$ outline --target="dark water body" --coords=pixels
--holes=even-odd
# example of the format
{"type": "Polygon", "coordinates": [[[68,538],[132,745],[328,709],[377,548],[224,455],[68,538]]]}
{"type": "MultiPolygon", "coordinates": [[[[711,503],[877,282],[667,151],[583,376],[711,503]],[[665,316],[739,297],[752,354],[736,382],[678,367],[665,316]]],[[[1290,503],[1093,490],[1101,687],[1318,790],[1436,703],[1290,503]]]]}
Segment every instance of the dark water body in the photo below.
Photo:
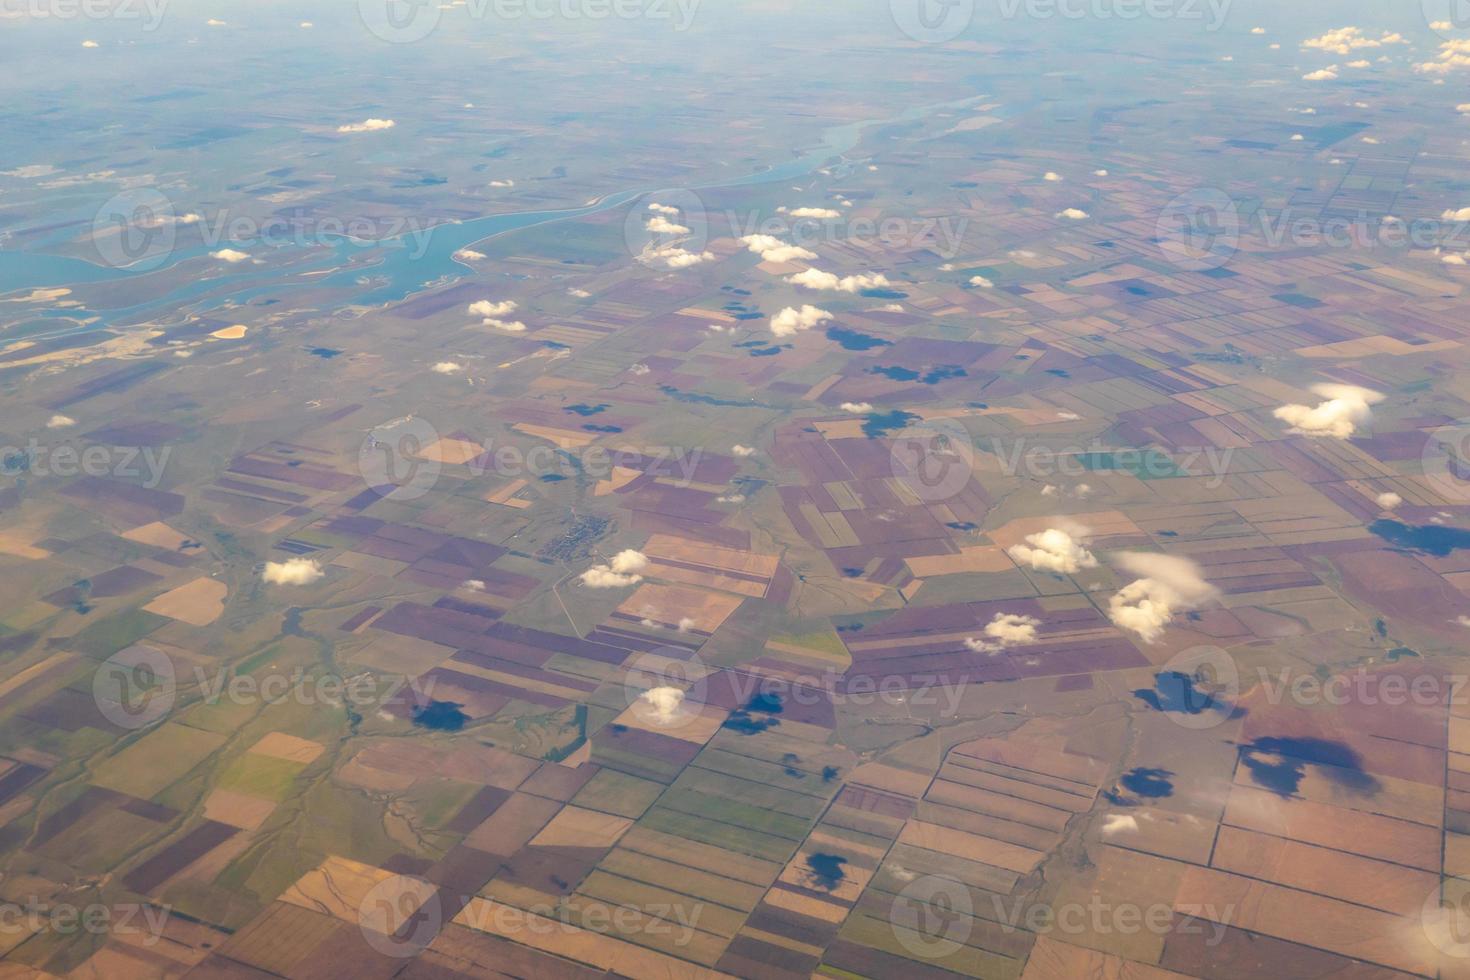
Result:
{"type": "Polygon", "coordinates": [[[416,726],[441,731],[460,731],[470,718],[461,711],[462,705],[454,702],[431,700],[424,706],[413,711],[412,723],[416,726]]]}
{"type": "Polygon", "coordinates": [[[1424,553],[1437,557],[1446,557],[1457,549],[1470,548],[1470,531],[1441,525],[1408,525],[1389,519],[1379,519],[1369,525],[1369,530],[1384,540],[1399,547],[1424,553]]]}

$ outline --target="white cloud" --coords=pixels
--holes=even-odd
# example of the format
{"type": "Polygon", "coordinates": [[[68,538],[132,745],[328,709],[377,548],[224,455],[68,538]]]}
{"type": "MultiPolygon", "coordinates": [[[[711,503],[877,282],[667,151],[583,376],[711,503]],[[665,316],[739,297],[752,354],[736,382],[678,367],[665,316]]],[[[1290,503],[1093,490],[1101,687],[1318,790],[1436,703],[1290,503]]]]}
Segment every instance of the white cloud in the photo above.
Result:
{"type": "Polygon", "coordinates": [[[290,585],[303,585],[310,584],[324,577],[324,573],[316,561],[301,557],[288,559],[284,562],[266,562],[263,569],[263,579],[267,584],[290,585]]]}
{"type": "Polygon", "coordinates": [[[791,284],[814,290],[856,293],[866,289],[882,288],[892,285],[883,274],[869,274],[841,277],[812,267],[801,273],[789,277],[785,280],[791,284]]]}
{"type": "Polygon", "coordinates": [[[299,24],[300,29],[310,29],[314,27],[313,22],[308,21],[304,21],[299,24]]]}
{"type": "Polygon", "coordinates": [[[1443,42],[1434,60],[1416,65],[1414,70],[1428,74],[1445,74],[1463,68],[1470,67],[1470,38],[1462,38],[1443,42]]]}
{"type": "Polygon", "coordinates": [[[1119,833],[1139,831],[1139,821],[1134,815],[1115,813],[1109,813],[1104,816],[1104,821],[1101,828],[1101,833],[1105,836],[1112,836],[1119,833]]]}
{"type": "Polygon", "coordinates": [[[58,171],[54,166],[47,164],[24,165],[12,170],[0,171],[0,176],[16,177],[22,179],[31,179],[48,176],[58,171]]]}
{"type": "Polygon", "coordinates": [[[874,411],[874,407],[871,403],[865,402],[842,402],[839,407],[842,411],[854,414],[867,414],[874,411]]]}
{"type": "Polygon", "coordinates": [[[60,414],[54,414],[48,421],[46,427],[49,429],[63,428],[72,426],[76,424],[76,420],[70,417],[60,414]]]}
{"type": "Polygon", "coordinates": [[[483,253],[468,248],[460,249],[453,253],[452,258],[458,261],[464,262],[468,262],[484,260],[487,256],[483,253]]]}
{"type": "Polygon", "coordinates": [[[1006,551],[1018,564],[1028,565],[1033,569],[1073,575],[1085,568],[1097,567],[1097,559],[1065,530],[1058,528],[1050,528],[1044,531],[1026,536],[1025,543],[1014,545],[1006,551]]]}
{"type": "Polygon", "coordinates": [[[1187,558],[1150,553],[1123,552],[1117,555],[1116,560],[1126,570],[1140,577],[1113,595],[1109,602],[1109,619],[1119,628],[1137,633],[1146,644],[1155,642],[1176,614],[1197,608],[1216,596],[1219,591],[1203,579],[1197,564],[1187,558]]]}
{"type": "Polygon", "coordinates": [[[1033,617],[1017,614],[997,613],[984,630],[986,636],[1007,645],[1034,643],[1037,637],[1036,628],[1041,622],[1033,617]]]}
{"type": "Polygon", "coordinates": [[[510,333],[518,333],[525,332],[527,328],[525,323],[520,321],[509,321],[502,318],[519,308],[515,301],[494,302],[489,300],[480,300],[469,305],[468,310],[469,315],[482,317],[482,325],[510,333]]]}
{"type": "Polygon", "coordinates": [[[759,254],[764,261],[783,263],[799,259],[804,260],[816,260],[817,254],[803,247],[786,243],[774,236],[757,234],[743,237],[739,240],[753,253],[759,254]]]}
{"type": "Polygon", "coordinates": [[[589,298],[592,294],[587,290],[574,287],[567,290],[568,294],[573,297],[582,299],[589,298]]]}
{"type": "Polygon", "coordinates": [[[1443,212],[1442,217],[1443,221],[1470,222],[1470,207],[1464,207],[1459,209],[1450,209],[1443,212]]]}
{"type": "Polygon", "coordinates": [[[1448,253],[1441,256],[1442,263],[1449,265],[1462,266],[1467,265],[1467,261],[1464,255],[1453,253],[1448,253]]]}
{"type": "Polygon", "coordinates": [[[652,710],[652,719],[659,724],[671,724],[679,718],[681,707],[686,695],[682,689],[670,686],[661,686],[643,692],[640,697],[652,710]]]}
{"type": "Polygon", "coordinates": [[[709,251],[697,253],[675,246],[658,247],[650,245],[646,247],[639,257],[640,261],[648,265],[659,265],[671,269],[682,269],[713,260],[717,257],[709,251]]]}
{"type": "Polygon", "coordinates": [[[1302,80],[1307,81],[1316,81],[1333,80],[1338,78],[1338,74],[1335,70],[1336,66],[1330,66],[1330,67],[1307,73],[1302,76],[1302,80]]]}
{"type": "Polygon", "coordinates": [[[1089,213],[1081,209],[1073,207],[1069,207],[1057,213],[1054,217],[1071,220],[1084,220],[1090,217],[1089,213]]]}
{"type": "Polygon", "coordinates": [[[1461,103],[1456,106],[1456,111],[1460,113],[1470,114],[1470,103],[1461,103]]]}
{"type": "Polygon", "coordinates": [[[696,621],[691,617],[681,617],[676,626],[678,633],[688,633],[695,627],[696,621]]]}
{"type": "Polygon", "coordinates": [[[1311,391],[1325,399],[1314,407],[1296,404],[1289,404],[1276,409],[1272,415],[1290,425],[1293,433],[1315,437],[1332,437],[1342,439],[1350,438],[1360,425],[1366,424],[1371,418],[1371,406],[1384,400],[1386,396],[1382,393],[1358,386],[1337,384],[1321,384],[1312,386],[1311,391]]]}
{"type": "Polygon", "coordinates": [[[392,128],[396,125],[395,120],[387,119],[369,118],[360,123],[346,124],[338,127],[337,132],[342,133],[361,133],[385,130],[392,128]]]}
{"type": "Polygon", "coordinates": [[[831,313],[810,305],[805,305],[801,308],[787,307],[770,319],[770,328],[773,335],[779,337],[791,336],[813,328],[834,317],[831,313]]]}
{"type": "Polygon", "coordinates": [[[1098,169],[1093,171],[1093,175],[1100,177],[1105,177],[1109,175],[1109,171],[1106,169],[1098,169]]]}
{"type": "Polygon", "coordinates": [[[1267,33],[1265,28],[1257,26],[1251,29],[1250,33],[1254,35],[1263,35],[1267,33]]]}
{"type": "Polygon", "coordinates": [[[1289,139],[1294,142],[1300,141],[1304,141],[1305,138],[1303,134],[1293,134],[1289,139]]]}
{"type": "Polygon", "coordinates": [[[85,40],[80,44],[84,48],[92,49],[100,47],[99,46],[98,42],[91,40],[85,40]]]}
{"type": "Polygon", "coordinates": [[[217,27],[227,26],[227,23],[223,20],[212,18],[206,20],[206,26],[217,27]]]}
{"type": "Polygon", "coordinates": [[[1380,48],[1385,45],[1406,43],[1401,34],[1385,32],[1377,39],[1365,36],[1359,27],[1349,26],[1328,31],[1320,36],[1302,41],[1302,49],[1317,50],[1343,55],[1362,49],[1380,48]]]}
{"type": "Polygon", "coordinates": [[[647,210],[661,214],[673,216],[681,213],[678,207],[664,205],[656,202],[652,202],[647,206],[647,210]]]}
{"type": "Polygon", "coordinates": [[[1403,502],[1403,498],[1399,494],[1390,491],[1378,494],[1375,500],[1380,508],[1391,511],[1400,506],[1403,502]]]}
{"type": "Polygon", "coordinates": [[[1369,136],[1365,136],[1361,138],[1361,142],[1372,145],[1376,145],[1380,142],[1377,138],[1369,136]]]}
{"type": "Polygon", "coordinates": [[[757,450],[753,447],[738,444],[732,447],[732,454],[738,457],[750,457],[756,454],[757,450]]]}
{"type": "Polygon", "coordinates": [[[488,184],[489,187],[499,189],[515,187],[515,181],[512,179],[496,179],[490,181],[488,184]]]}
{"type": "Polygon", "coordinates": [[[226,248],[209,253],[212,258],[232,264],[236,264],[247,261],[252,257],[249,254],[235,249],[226,248]]]}
{"type": "Polygon", "coordinates": [[[469,579],[461,583],[461,587],[473,592],[483,592],[487,588],[486,584],[483,580],[473,579],[469,579]]]}
{"type": "Polygon", "coordinates": [[[809,207],[790,209],[778,207],[778,212],[786,214],[793,218],[826,219],[836,219],[841,217],[841,212],[832,209],[809,207]]]}
{"type": "Polygon", "coordinates": [[[970,278],[969,282],[971,286],[975,286],[981,288],[989,289],[994,287],[994,282],[985,276],[979,275],[975,275],[970,278]]]}
{"type": "Polygon", "coordinates": [[[1354,69],[1365,69],[1371,66],[1371,62],[1363,59],[1358,59],[1358,60],[1347,62],[1346,67],[1354,69]]]}
{"type": "Polygon", "coordinates": [[[672,222],[662,214],[657,214],[647,220],[645,226],[646,230],[656,234],[687,235],[691,233],[691,229],[686,226],[672,222]]]}
{"type": "Polygon", "coordinates": [[[1043,180],[1050,182],[1059,182],[1063,180],[1063,178],[1059,173],[1048,171],[1043,176],[1043,180]]]}
{"type": "Polygon", "coordinates": [[[448,375],[460,372],[464,368],[460,364],[448,361],[445,361],[434,364],[431,370],[436,373],[448,375]]]}
{"type": "Polygon", "coordinates": [[[612,588],[623,587],[634,584],[642,580],[640,573],[648,564],[647,556],[633,549],[627,549],[615,555],[608,563],[593,566],[579,576],[583,584],[591,588],[612,588]]]}

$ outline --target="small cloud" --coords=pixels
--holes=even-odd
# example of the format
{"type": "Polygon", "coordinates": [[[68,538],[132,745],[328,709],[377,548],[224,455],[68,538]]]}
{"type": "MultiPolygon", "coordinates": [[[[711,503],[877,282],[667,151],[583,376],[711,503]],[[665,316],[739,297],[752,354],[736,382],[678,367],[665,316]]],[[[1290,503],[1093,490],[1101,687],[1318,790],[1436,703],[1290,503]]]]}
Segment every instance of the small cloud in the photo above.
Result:
{"type": "Polygon", "coordinates": [[[436,373],[447,375],[458,373],[463,370],[463,366],[455,362],[445,361],[434,364],[431,370],[436,373]]]}
{"type": "Polygon", "coordinates": [[[687,268],[713,260],[717,257],[709,251],[695,253],[676,246],[657,247],[650,245],[639,255],[639,260],[649,266],[660,266],[671,269],[687,268]]]}
{"type": "Polygon", "coordinates": [[[791,284],[814,290],[855,293],[870,289],[890,287],[891,283],[883,274],[867,274],[842,277],[814,268],[810,268],[801,273],[789,277],[785,280],[791,284]]]}
{"type": "Polygon", "coordinates": [[[678,633],[688,633],[695,627],[696,621],[691,617],[681,617],[676,626],[678,633]]]}
{"type": "Polygon", "coordinates": [[[314,27],[314,23],[310,21],[304,21],[299,24],[300,29],[310,29],[314,27]]]}
{"type": "Polygon", "coordinates": [[[652,709],[651,716],[656,723],[670,724],[678,720],[681,707],[686,695],[682,689],[670,686],[660,686],[644,692],[638,697],[652,709]]]}
{"type": "Polygon", "coordinates": [[[778,213],[784,213],[791,217],[801,219],[823,219],[830,220],[840,218],[842,213],[833,209],[809,207],[790,209],[784,208],[778,208],[778,213]]]}
{"type": "Polygon", "coordinates": [[[1301,79],[1307,81],[1317,81],[1334,80],[1339,77],[1335,70],[1336,65],[1304,74],[1301,79]]]}
{"type": "Polygon", "coordinates": [[[1257,26],[1251,29],[1250,33],[1254,35],[1263,35],[1267,33],[1265,28],[1257,26]]]}
{"type": "Polygon", "coordinates": [[[1060,219],[1075,220],[1084,220],[1090,217],[1089,213],[1081,209],[1073,207],[1069,207],[1057,213],[1055,216],[1060,219]]]}
{"type": "Polygon", "coordinates": [[[211,18],[206,21],[206,26],[215,27],[219,27],[228,26],[226,21],[214,18],[211,18]]]}
{"type": "Polygon", "coordinates": [[[800,308],[787,307],[770,319],[770,328],[773,335],[777,337],[791,336],[811,329],[833,318],[832,313],[810,305],[805,305],[800,308]]]}
{"type": "Polygon", "coordinates": [[[1110,813],[1105,815],[1101,830],[1102,836],[1112,836],[1122,832],[1139,832],[1139,821],[1135,816],[1127,814],[1110,813]]]}
{"type": "Polygon", "coordinates": [[[1375,499],[1378,506],[1384,510],[1391,511],[1400,506],[1403,502],[1403,498],[1399,494],[1392,492],[1384,492],[1377,495],[1375,499]]]}
{"type": "Polygon", "coordinates": [[[1043,180],[1050,182],[1059,182],[1063,180],[1063,178],[1059,173],[1048,171],[1043,176],[1043,180]]]}
{"type": "Polygon", "coordinates": [[[310,584],[324,577],[324,573],[316,561],[300,557],[288,559],[284,562],[266,562],[263,568],[262,578],[267,584],[288,585],[286,586],[310,584]]]}
{"type": "Polygon", "coordinates": [[[1155,643],[1176,614],[1197,608],[1217,595],[1219,591],[1203,579],[1197,564],[1186,558],[1153,553],[1124,552],[1116,556],[1119,564],[1128,571],[1141,576],[1113,595],[1109,602],[1109,619],[1119,628],[1137,633],[1145,643],[1155,643]]]}
{"type": "Polygon", "coordinates": [[[515,187],[515,182],[513,179],[497,179],[489,181],[487,186],[498,189],[515,187]]]}
{"type": "Polygon", "coordinates": [[[81,42],[81,47],[91,49],[100,47],[99,46],[98,42],[91,40],[85,40],[81,42]]]}
{"type": "Polygon", "coordinates": [[[733,446],[731,452],[738,457],[749,457],[753,456],[758,452],[755,448],[738,444],[733,446]]]}
{"type": "Polygon", "coordinates": [[[572,287],[567,290],[568,294],[569,295],[575,298],[583,299],[588,298],[592,295],[589,291],[580,288],[572,287]]]}
{"type": "Polygon", "coordinates": [[[1377,138],[1369,136],[1365,136],[1361,138],[1361,142],[1371,145],[1377,145],[1381,142],[1377,138]]]}
{"type": "Polygon", "coordinates": [[[1470,222],[1470,207],[1464,207],[1459,209],[1451,209],[1447,210],[1442,213],[1442,220],[1446,221],[1461,222],[1470,222]]]}
{"type": "Polygon", "coordinates": [[[342,125],[337,128],[337,132],[347,134],[381,131],[393,128],[396,124],[394,120],[388,119],[369,118],[360,123],[342,125]]]}
{"type": "Polygon", "coordinates": [[[1008,555],[1019,564],[1029,565],[1032,569],[1070,575],[1076,574],[1085,568],[1098,567],[1097,558],[1064,529],[1051,528],[1044,531],[1026,536],[1024,543],[1018,544],[1007,549],[1008,555]]]}
{"type": "Polygon", "coordinates": [[[1106,169],[1097,169],[1093,171],[1093,175],[1100,177],[1105,177],[1109,175],[1109,171],[1106,169]]]}
{"type": "Polygon", "coordinates": [[[1365,69],[1371,66],[1371,62],[1361,59],[1345,63],[1346,67],[1356,69],[1365,69]]]}
{"type": "Polygon", "coordinates": [[[842,411],[853,414],[868,414],[874,411],[874,407],[871,403],[865,402],[842,402],[839,407],[842,411]]]}
{"type": "Polygon", "coordinates": [[[484,260],[488,257],[483,253],[467,248],[457,250],[453,253],[452,258],[461,262],[471,262],[484,260]]]}
{"type": "Polygon", "coordinates": [[[786,243],[774,236],[757,234],[743,237],[739,240],[752,252],[760,255],[764,261],[782,263],[798,260],[816,260],[817,254],[803,247],[786,243]]]}
{"type": "Polygon", "coordinates": [[[1325,399],[1314,407],[1291,403],[1273,411],[1274,417],[1289,424],[1293,433],[1307,436],[1346,439],[1352,436],[1360,425],[1366,424],[1371,418],[1371,406],[1383,401],[1386,396],[1382,393],[1358,386],[1335,384],[1312,385],[1311,391],[1325,399]]]}
{"type": "Polygon", "coordinates": [[[53,429],[69,427],[76,424],[76,420],[65,415],[59,414],[54,414],[48,421],[46,425],[47,429],[53,429]]]}
{"type": "Polygon", "coordinates": [[[250,260],[251,256],[247,253],[238,250],[227,248],[209,253],[212,258],[231,264],[237,264],[250,260]]]}
{"type": "Polygon", "coordinates": [[[1318,50],[1345,56],[1355,50],[1380,48],[1386,45],[1407,43],[1401,34],[1385,32],[1378,38],[1367,37],[1359,27],[1349,26],[1328,31],[1317,37],[1308,39],[1302,42],[1302,49],[1318,50]]]}
{"type": "Polygon", "coordinates": [[[647,210],[661,214],[673,216],[681,214],[679,207],[669,206],[654,202],[647,205],[647,210]]]}
{"type": "Polygon", "coordinates": [[[975,275],[970,278],[969,285],[986,289],[994,288],[994,282],[988,278],[982,275],[975,275]]]}
{"type": "Polygon", "coordinates": [[[506,301],[496,302],[488,300],[481,300],[473,303],[468,307],[468,313],[473,316],[492,317],[501,317],[513,312],[518,309],[518,304],[514,301],[506,301]]]}
{"type": "Polygon", "coordinates": [[[1467,264],[1467,259],[1462,255],[1454,253],[1447,253],[1441,256],[1441,262],[1448,265],[1463,266],[1467,264]]]}
{"type": "Polygon", "coordinates": [[[1299,134],[1293,134],[1290,138],[1291,141],[1296,142],[1304,141],[1305,139],[1303,134],[1297,133],[1299,134]]]}
{"type": "Polygon", "coordinates": [[[461,583],[461,587],[473,592],[483,592],[486,588],[486,583],[482,580],[474,579],[470,579],[461,583]]]}
{"type": "Polygon", "coordinates": [[[647,556],[636,550],[628,549],[617,554],[608,563],[596,565],[582,573],[579,580],[589,588],[617,588],[635,584],[643,579],[640,573],[648,564],[647,556]]]}
{"type": "Polygon", "coordinates": [[[691,229],[686,226],[674,223],[662,214],[656,214],[646,222],[645,229],[655,234],[686,235],[691,234],[691,229]]]}

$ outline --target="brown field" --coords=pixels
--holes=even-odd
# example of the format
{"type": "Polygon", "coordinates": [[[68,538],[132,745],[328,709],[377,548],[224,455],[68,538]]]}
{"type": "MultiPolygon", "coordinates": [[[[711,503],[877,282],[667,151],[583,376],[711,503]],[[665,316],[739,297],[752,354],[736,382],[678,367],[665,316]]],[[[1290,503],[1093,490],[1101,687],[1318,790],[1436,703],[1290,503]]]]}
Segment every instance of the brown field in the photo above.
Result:
{"type": "Polygon", "coordinates": [[[147,611],[200,627],[206,626],[215,621],[224,611],[224,604],[228,591],[224,582],[205,576],[196,579],[162,594],[143,607],[147,611]]]}

